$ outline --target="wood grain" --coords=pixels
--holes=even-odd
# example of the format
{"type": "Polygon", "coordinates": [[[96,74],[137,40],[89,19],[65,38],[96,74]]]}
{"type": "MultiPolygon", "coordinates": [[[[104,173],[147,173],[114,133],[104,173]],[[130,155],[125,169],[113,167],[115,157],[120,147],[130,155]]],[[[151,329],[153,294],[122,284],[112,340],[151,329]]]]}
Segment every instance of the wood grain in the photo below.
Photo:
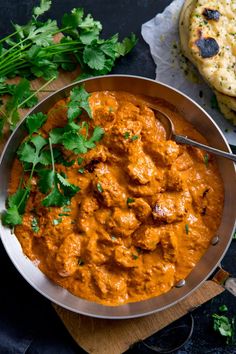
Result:
{"type": "Polygon", "coordinates": [[[117,354],[122,353],[129,348],[132,344],[153,334],[184,315],[189,311],[198,306],[206,302],[224,291],[222,287],[212,281],[206,281],[201,287],[185,299],[174,306],[170,308],[152,315],[140,318],[127,320],[106,320],[91,318],[71,312],[57,305],[53,304],[54,308],[69,332],[77,343],[85,350],[89,353],[93,354],[117,354]]]}

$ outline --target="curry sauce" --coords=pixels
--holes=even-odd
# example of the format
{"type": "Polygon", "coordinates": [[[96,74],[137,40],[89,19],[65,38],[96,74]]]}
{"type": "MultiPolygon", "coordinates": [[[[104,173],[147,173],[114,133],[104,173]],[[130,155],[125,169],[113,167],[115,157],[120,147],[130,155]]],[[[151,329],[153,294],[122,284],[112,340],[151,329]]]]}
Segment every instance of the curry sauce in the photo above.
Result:
{"type": "MultiPolygon", "coordinates": [[[[25,254],[54,282],[79,297],[107,305],[114,306],[147,299],[167,292],[181,279],[185,279],[207,249],[220,223],[224,199],[223,184],[215,160],[203,151],[166,140],[165,131],[151,109],[141,101],[140,97],[123,92],[104,92],[93,92],[89,99],[93,117],[89,122],[91,126],[99,125],[106,131],[103,138],[92,150],[78,156],[71,156],[71,152],[64,150],[65,156],[75,159],[75,163],[67,167],[57,162],[57,168],[66,175],[69,181],[80,188],[67,207],[44,207],[41,203],[44,196],[37,188],[37,178],[32,179],[32,192],[27,204],[22,224],[15,227],[15,233],[25,254]],[[37,215],[38,225],[37,229],[32,228],[32,220],[37,215]]],[[[205,139],[169,105],[162,101],[155,102],[172,118],[177,133],[186,135],[205,144],[205,139]]],[[[66,123],[66,113],[65,100],[60,100],[48,113],[48,119],[41,129],[42,135],[47,136],[49,130],[56,127],[63,127],[66,123]]],[[[13,164],[10,192],[15,192],[23,169],[17,159],[13,164]]]]}

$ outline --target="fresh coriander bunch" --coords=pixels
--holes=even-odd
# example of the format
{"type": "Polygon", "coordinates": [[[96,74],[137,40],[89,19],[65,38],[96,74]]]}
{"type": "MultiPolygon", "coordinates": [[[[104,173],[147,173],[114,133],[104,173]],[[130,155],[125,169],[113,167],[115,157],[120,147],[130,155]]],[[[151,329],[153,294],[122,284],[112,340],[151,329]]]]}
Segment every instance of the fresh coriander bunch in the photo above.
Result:
{"type": "Polygon", "coordinates": [[[83,8],[75,8],[69,13],[64,14],[61,20],[62,26],[59,26],[55,20],[49,19],[43,21],[38,18],[50,9],[52,0],[41,0],[39,6],[33,8],[33,12],[31,20],[26,25],[13,24],[14,32],[0,40],[0,97],[5,94],[12,96],[9,103],[5,106],[0,107],[0,135],[1,137],[4,125],[8,124],[13,129],[19,118],[18,108],[31,107],[37,102],[37,96],[38,91],[34,92],[30,89],[30,84],[29,80],[36,78],[43,78],[50,82],[57,77],[60,69],[67,71],[72,71],[79,65],[82,75],[79,79],[87,77],[106,74],[110,72],[118,58],[127,54],[135,45],[137,41],[136,35],[132,34],[121,42],[119,42],[118,33],[107,39],[101,39],[102,24],[98,21],[94,20],[90,14],[85,15],[83,8]],[[19,84],[20,86],[13,84],[9,85],[6,80],[17,76],[23,77],[24,81],[19,84]],[[55,36],[60,33],[62,35],[61,39],[55,43],[55,36]]]}

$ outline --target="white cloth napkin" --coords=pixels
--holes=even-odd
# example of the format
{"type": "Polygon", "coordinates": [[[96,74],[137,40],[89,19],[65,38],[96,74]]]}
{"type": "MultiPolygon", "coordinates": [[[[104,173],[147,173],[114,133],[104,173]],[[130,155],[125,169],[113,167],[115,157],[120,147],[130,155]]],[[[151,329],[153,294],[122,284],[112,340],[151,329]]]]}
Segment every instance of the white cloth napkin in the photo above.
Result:
{"type": "Polygon", "coordinates": [[[205,109],[215,121],[221,129],[230,144],[236,145],[236,130],[234,126],[227,121],[217,109],[212,107],[216,106],[213,92],[203,80],[200,75],[190,62],[188,62],[181,53],[179,42],[178,23],[179,16],[184,0],[174,0],[161,14],[157,14],[153,19],[143,24],[141,32],[144,39],[150,47],[151,54],[156,65],[156,80],[170,85],[186,94],[193,99],[205,109]]]}

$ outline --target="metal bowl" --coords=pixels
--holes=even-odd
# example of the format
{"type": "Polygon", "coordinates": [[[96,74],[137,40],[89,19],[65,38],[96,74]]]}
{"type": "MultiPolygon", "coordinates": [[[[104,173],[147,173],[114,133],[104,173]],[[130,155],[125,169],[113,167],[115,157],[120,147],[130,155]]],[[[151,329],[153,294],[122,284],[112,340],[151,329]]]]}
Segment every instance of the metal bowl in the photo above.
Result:
{"type": "MultiPolygon", "coordinates": [[[[219,243],[212,242],[205,254],[182,284],[163,295],[146,300],[115,307],[106,306],[78,298],[48,279],[23,253],[20,245],[15,235],[11,233],[9,229],[0,224],[0,233],[3,244],[10,258],[21,275],[40,293],[52,301],[71,311],[94,317],[116,319],[138,317],[150,314],[168,308],[186,297],[205,281],[217,266],[224,255],[230,243],[235,226],[236,212],[235,206],[236,184],[236,176],[234,164],[226,159],[218,159],[219,168],[223,179],[225,191],[225,202],[221,224],[218,230],[219,243]]],[[[201,134],[206,137],[210,145],[222,150],[230,152],[229,145],[220,130],[209,115],[197,104],[185,95],[167,85],[145,78],[121,75],[111,75],[83,80],[86,90],[90,92],[104,90],[126,91],[135,94],[141,94],[164,99],[173,104],[184,118],[193,124],[201,134]]],[[[0,162],[0,211],[4,210],[11,168],[16,151],[24,135],[23,122],[21,122],[9,139],[2,154],[0,162]]],[[[74,83],[54,93],[37,105],[30,113],[36,113],[40,111],[45,113],[60,99],[68,96],[71,89],[79,83],[74,83]]]]}

